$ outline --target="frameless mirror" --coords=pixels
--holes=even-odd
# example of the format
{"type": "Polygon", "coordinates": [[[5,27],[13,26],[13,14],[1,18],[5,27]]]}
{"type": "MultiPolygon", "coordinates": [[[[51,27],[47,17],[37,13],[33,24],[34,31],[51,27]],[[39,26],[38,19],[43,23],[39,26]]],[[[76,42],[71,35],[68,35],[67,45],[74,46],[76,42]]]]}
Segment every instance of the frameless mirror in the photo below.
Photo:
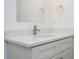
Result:
{"type": "Polygon", "coordinates": [[[20,22],[47,22],[50,18],[49,13],[50,15],[50,5],[49,0],[17,0],[17,5],[16,3],[17,7],[17,10],[16,8],[17,12],[17,21],[20,22]]]}

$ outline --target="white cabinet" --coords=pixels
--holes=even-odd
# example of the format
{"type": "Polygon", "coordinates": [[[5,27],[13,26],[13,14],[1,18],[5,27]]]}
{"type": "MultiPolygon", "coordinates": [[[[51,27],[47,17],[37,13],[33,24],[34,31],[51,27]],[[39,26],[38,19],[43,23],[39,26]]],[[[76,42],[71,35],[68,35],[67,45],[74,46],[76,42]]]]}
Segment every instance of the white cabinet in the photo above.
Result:
{"type": "Polygon", "coordinates": [[[73,55],[71,51],[70,53],[62,54],[61,58],[64,59],[73,59],[73,55]]]}
{"type": "Polygon", "coordinates": [[[73,51],[73,47],[72,49],[73,45],[72,42],[73,38],[71,37],[67,38],[64,38],[57,41],[48,43],[34,47],[29,48],[31,47],[26,47],[11,43],[8,42],[8,59],[73,59],[72,55],[73,51]]]}
{"type": "Polygon", "coordinates": [[[32,49],[32,58],[35,59],[39,59],[37,58],[42,59],[50,59],[48,58],[57,54],[70,48],[72,48],[72,37],[71,37],[69,38],[68,38],[54,42],[43,45],[33,48],[32,49]]]}
{"type": "Polygon", "coordinates": [[[50,59],[73,59],[73,57],[72,48],[69,49],[64,51],[53,57],[48,58],[50,59]]]}

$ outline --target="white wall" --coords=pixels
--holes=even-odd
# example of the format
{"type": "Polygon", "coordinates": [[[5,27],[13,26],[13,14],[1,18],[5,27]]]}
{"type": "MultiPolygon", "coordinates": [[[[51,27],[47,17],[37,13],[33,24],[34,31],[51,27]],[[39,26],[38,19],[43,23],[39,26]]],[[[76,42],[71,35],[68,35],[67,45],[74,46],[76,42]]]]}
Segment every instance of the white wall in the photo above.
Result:
{"type": "Polygon", "coordinates": [[[52,14],[55,14],[51,16],[55,16],[54,17],[52,21],[53,28],[60,28],[73,29],[74,25],[74,0],[52,0],[52,4],[51,2],[52,6],[52,12],[53,10],[52,14]],[[61,14],[57,14],[57,13],[56,9],[58,5],[62,5],[64,9],[64,12],[61,14]]]}
{"type": "MultiPolygon", "coordinates": [[[[44,24],[44,23],[40,23],[38,24],[38,23],[30,23],[28,22],[27,24],[26,22],[18,22],[16,21],[16,0],[5,0],[5,31],[9,31],[9,30],[26,30],[26,29],[31,29],[33,25],[35,25],[35,24],[43,28],[48,28],[51,27],[51,24],[48,23],[52,23],[52,26],[53,28],[73,28],[73,11],[72,11],[71,10],[69,11],[70,13],[67,12],[66,15],[70,14],[70,15],[68,16],[69,18],[66,18],[65,16],[62,19],[61,18],[59,19],[58,17],[60,16],[58,16],[57,15],[54,18],[53,15],[55,13],[51,12],[51,20],[52,22],[49,22],[44,24]],[[71,12],[70,12],[71,11],[71,12]],[[70,13],[71,13],[71,14],[70,13]],[[72,14],[72,15],[71,15],[72,14]]],[[[54,11],[55,9],[53,8],[54,5],[52,4],[52,8],[51,11],[54,11],[55,12],[55,11],[54,11]]],[[[73,5],[70,6],[73,9],[71,6],[73,5]]]]}

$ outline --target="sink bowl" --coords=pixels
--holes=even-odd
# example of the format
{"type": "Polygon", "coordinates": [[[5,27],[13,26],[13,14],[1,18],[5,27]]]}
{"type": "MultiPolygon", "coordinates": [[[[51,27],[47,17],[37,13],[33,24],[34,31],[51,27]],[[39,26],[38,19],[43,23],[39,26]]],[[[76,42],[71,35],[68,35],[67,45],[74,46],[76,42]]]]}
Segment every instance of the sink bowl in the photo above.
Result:
{"type": "Polygon", "coordinates": [[[42,35],[38,35],[34,36],[34,38],[38,38],[49,37],[54,37],[58,35],[59,34],[44,34],[42,35]]]}

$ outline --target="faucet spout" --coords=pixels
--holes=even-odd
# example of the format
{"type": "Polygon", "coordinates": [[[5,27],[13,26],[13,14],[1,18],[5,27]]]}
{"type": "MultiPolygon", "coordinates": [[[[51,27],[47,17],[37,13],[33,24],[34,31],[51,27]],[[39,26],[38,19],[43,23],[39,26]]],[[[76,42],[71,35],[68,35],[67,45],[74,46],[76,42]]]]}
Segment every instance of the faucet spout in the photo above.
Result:
{"type": "Polygon", "coordinates": [[[33,28],[33,35],[37,35],[37,31],[39,31],[41,30],[36,28],[39,26],[34,25],[33,28]]]}

